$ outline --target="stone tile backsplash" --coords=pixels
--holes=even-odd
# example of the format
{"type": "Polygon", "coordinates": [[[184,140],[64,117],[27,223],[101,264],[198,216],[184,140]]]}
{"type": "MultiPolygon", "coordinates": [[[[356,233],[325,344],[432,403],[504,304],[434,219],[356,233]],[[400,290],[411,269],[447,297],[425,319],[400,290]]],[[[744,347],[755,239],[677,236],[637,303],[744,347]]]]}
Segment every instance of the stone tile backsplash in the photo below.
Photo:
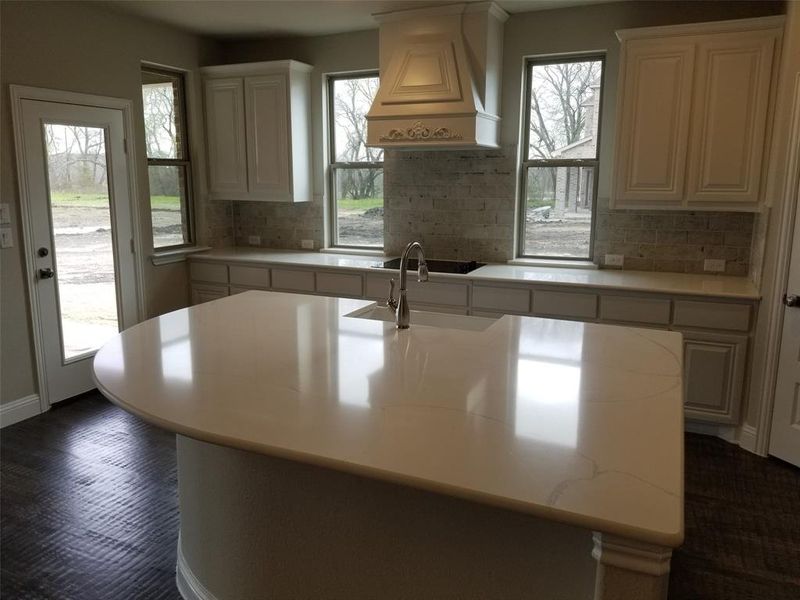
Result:
{"type": "Polygon", "coordinates": [[[637,270],[702,273],[705,259],[726,259],[725,275],[748,275],[754,223],[754,215],[749,213],[649,211],[606,211],[598,211],[594,252],[596,263],[601,264],[605,254],[624,254],[624,269],[637,270]]]}
{"type": "Polygon", "coordinates": [[[472,259],[484,262],[503,262],[512,258],[513,246],[515,195],[515,167],[513,151],[386,151],[384,164],[385,248],[388,254],[399,254],[410,240],[421,240],[428,256],[445,259],[472,259]]]}
{"type": "MultiPolygon", "coordinates": [[[[516,199],[516,155],[514,146],[494,151],[386,151],[384,167],[384,232],[386,254],[398,255],[410,240],[421,240],[429,257],[502,263],[514,257],[514,218],[516,199]]],[[[724,259],[728,275],[748,275],[755,222],[755,215],[747,213],[609,210],[605,199],[599,198],[594,251],[595,261],[601,265],[605,254],[623,254],[625,269],[638,270],[702,273],[704,259],[724,259]]],[[[205,228],[211,245],[249,245],[249,236],[260,236],[262,247],[298,249],[302,239],[312,239],[317,249],[324,244],[323,202],[316,200],[308,203],[290,204],[247,202],[220,203],[221,208],[204,211],[210,222],[205,228]]]]}

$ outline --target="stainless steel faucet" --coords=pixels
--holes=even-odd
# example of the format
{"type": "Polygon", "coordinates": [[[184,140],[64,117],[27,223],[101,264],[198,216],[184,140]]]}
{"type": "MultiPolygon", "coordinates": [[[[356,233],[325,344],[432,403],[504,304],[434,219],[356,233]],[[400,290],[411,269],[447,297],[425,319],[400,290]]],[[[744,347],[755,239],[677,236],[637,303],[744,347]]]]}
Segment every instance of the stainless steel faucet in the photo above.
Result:
{"type": "Polygon", "coordinates": [[[414,250],[417,250],[418,260],[418,281],[423,282],[428,281],[429,275],[423,249],[419,242],[414,241],[408,244],[403,253],[401,258],[400,269],[400,288],[398,301],[394,299],[394,293],[395,283],[393,279],[390,282],[390,294],[387,302],[387,306],[395,311],[396,317],[396,327],[399,329],[405,329],[409,328],[410,320],[410,311],[407,298],[407,265],[410,253],[414,250]]]}

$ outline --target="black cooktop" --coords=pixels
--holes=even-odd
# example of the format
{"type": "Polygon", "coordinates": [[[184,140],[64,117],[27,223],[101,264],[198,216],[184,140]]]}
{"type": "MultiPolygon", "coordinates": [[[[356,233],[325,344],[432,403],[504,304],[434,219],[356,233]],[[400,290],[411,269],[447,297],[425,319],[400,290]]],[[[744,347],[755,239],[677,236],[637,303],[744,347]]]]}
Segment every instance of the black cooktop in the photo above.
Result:
{"type": "MultiPolygon", "coordinates": [[[[475,261],[428,260],[426,262],[429,272],[465,274],[475,270],[480,267],[485,266],[485,263],[479,263],[475,261]]],[[[376,268],[399,269],[401,260],[400,257],[386,262],[376,268]]],[[[416,271],[418,267],[418,259],[408,259],[408,271],[416,271]]]]}

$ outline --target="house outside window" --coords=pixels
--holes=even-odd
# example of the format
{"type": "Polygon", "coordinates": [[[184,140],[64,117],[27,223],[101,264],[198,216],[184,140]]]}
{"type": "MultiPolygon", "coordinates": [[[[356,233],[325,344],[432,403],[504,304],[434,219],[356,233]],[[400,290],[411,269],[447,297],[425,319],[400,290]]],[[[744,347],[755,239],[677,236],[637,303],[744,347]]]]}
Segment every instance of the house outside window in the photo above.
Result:
{"type": "Polygon", "coordinates": [[[583,56],[560,59],[530,60],[526,66],[526,101],[524,113],[524,140],[522,162],[521,204],[517,255],[524,257],[565,259],[591,259],[595,224],[604,56],[583,56]]]}
{"type": "Polygon", "coordinates": [[[142,67],[142,91],[146,149],[148,169],[150,205],[152,223],[153,245],[155,250],[174,249],[194,244],[191,179],[191,167],[187,134],[185,83],[183,73],[148,67],[142,67]]]}
{"type": "Polygon", "coordinates": [[[383,149],[366,147],[367,133],[366,115],[378,90],[379,79],[377,72],[330,76],[328,82],[330,165],[330,233],[331,245],[338,247],[379,249],[383,247],[383,149]]]}

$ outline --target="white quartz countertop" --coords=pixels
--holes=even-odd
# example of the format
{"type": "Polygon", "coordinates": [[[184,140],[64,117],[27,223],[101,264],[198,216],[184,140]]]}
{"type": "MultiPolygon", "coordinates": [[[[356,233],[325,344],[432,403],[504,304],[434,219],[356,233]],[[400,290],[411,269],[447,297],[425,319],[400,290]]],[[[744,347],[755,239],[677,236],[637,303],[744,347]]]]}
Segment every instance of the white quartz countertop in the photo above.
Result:
{"type": "Polygon", "coordinates": [[[679,333],[505,315],[479,331],[413,324],[408,331],[397,331],[393,323],[347,316],[371,302],[252,290],[148,320],[116,336],[95,355],[94,374],[99,389],[116,404],[159,426],[197,439],[422,488],[651,543],[677,547],[683,540],[683,430],[681,337],[679,333]]]}
{"type": "MultiPolygon", "coordinates": [[[[503,264],[488,264],[467,274],[432,273],[436,278],[457,278],[476,281],[517,283],[562,286],[574,286],[670,294],[688,295],[755,300],[760,297],[757,287],[747,277],[639,271],[608,270],[503,264]]],[[[194,260],[291,265],[345,269],[365,270],[391,273],[391,270],[375,268],[394,257],[306,252],[238,247],[216,249],[192,255],[194,260]]]]}

